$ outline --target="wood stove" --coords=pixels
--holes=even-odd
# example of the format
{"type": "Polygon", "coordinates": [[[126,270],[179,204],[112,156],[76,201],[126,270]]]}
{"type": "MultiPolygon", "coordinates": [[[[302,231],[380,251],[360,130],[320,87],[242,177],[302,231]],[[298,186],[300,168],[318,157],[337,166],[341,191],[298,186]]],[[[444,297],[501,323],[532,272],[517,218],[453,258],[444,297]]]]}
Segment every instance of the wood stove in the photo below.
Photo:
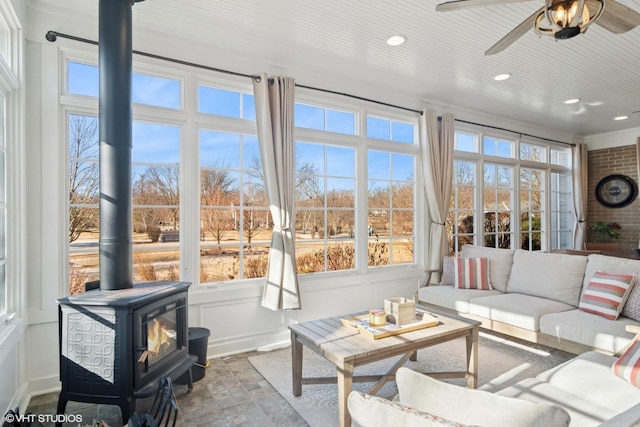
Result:
{"type": "MultiPolygon", "coordinates": [[[[187,291],[190,284],[186,282],[151,282],[137,284],[128,289],[105,291],[98,289],[59,300],[60,374],[63,387],[58,402],[58,413],[63,414],[68,400],[116,405],[121,407],[123,422],[134,412],[136,399],[149,396],[156,390],[158,377],[177,378],[192,366],[198,357],[188,353],[187,301],[187,291]]],[[[189,390],[193,386],[189,380],[189,390]]]]}
{"type": "Polygon", "coordinates": [[[99,252],[100,272],[99,288],[59,300],[59,330],[61,391],[56,412],[63,414],[68,400],[116,405],[121,408],[123,421],[127,420],[135,409],[135,399],[152,395],[161,376],[175,379],[189,370],[198,357],[188,353],[187,292],[190,283],[172,282],[133,283],[132,248],[131,158],[132,144],[132,5],[140,0],[99,0],[99,68],[100,90],[99,99],[100,233],[99,252]]]}

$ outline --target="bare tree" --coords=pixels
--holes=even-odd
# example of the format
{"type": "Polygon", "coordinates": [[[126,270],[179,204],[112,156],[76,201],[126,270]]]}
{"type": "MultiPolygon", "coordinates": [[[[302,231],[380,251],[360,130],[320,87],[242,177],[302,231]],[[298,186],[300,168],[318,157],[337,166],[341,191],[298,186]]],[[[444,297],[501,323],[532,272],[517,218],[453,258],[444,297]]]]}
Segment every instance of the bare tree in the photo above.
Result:
{"type": "MultiPolygon", "coordinates": [[[[214,169],[208,169],[201,172],[201,204],[204,206],[210,206],[214,207],[229,206],[232,202],[232,188],[235,181],[226,170],[214,169]]],[[[229,223],[233,221],[232,214],[227,215],[227,210],[213,208],[202,210],[201,218],[203,231],[211,233],[219,245],[225,232],[230,229],[229,223]]]]}
{"type": "Polygon", "coordinates": [[[155,166],[147,168],[138,181],[142,180],[148,183],[144,186],[148,191],[145,197],[153,204],[159,204],[168,206],[167,210],[170,216],[170,220],[173,230],[176,230],[179,218],[179,202],[180,198],[179,187],[179,168],[176,166],[155,166]]]}
{"type": "Polygon", "coordinates": [[[97,226],[98,216],[98,208],[86,205],[97,205],[99,197],[99,168],[97,160],[98,156],[98,123],[97,118],[77,115],[69,115],[69,201],[70,205],[69,214],[69,243],[79,239],[81,233],[97,226]]]}

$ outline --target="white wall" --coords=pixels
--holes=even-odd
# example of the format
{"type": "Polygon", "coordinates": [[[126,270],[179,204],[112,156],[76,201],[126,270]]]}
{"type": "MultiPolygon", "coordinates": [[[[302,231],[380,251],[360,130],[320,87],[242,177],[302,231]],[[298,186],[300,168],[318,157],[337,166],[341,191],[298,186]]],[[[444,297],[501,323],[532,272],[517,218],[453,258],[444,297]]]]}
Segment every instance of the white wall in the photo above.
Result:
{"type": "Polygon", "coordinates": [[[640,127],[622,131],[621,131],[589,136],[585,137],[585,142],[587,145],[589,150],[596,150],[622,146],[635,145],[640,135],[640,127]]]}

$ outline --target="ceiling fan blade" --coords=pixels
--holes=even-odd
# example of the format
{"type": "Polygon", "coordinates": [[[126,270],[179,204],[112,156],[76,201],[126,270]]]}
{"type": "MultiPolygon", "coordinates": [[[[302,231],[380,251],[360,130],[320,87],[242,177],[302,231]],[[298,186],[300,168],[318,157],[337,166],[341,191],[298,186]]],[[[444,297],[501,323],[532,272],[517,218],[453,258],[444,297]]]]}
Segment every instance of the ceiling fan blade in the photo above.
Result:
{"type": "Polygon", "coordinates": [[[614,0],[605,0],[605,8],[603,13],[599,20],[596,23],[605,29],[615,34],[620,34],[633,29],[640,25],[640,14],[632,9],[614,0]]]}
{"type": "Polygon", "coordinates": [[[526,19],[485,52],[485,56],[496,54],[504,50],[524,35],[527,31],[532,30],[537,16],[544,10],[544,6],[543,6],[526,19]]]}
{"type": "Polygon", "coordinates": [[[450,1],[439,4],[436,6],[435,10],[439,12],[452,11],[468,9],[501,4],[518,3],[516,2],[531,1],[529,0],[453,0],[455,1],[450,1]]]}

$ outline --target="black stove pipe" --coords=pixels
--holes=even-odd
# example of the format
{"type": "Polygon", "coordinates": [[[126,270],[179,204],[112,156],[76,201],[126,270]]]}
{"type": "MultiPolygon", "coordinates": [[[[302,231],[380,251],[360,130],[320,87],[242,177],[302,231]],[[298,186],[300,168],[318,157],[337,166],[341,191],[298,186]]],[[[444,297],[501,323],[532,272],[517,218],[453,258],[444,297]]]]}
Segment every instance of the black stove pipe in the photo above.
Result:
{"type": "Polygon", "coordinates": [[[99,203],[100,231],[99,254],[100,276],[100,289],[105,290],[119,290],[133,287],[132,268],[132,195],[131,189],[132,161],[132,97],[131,93],[132,75],[132,7],[135,0],[99,0],[99,127],[100,199],[99,203]]]}

